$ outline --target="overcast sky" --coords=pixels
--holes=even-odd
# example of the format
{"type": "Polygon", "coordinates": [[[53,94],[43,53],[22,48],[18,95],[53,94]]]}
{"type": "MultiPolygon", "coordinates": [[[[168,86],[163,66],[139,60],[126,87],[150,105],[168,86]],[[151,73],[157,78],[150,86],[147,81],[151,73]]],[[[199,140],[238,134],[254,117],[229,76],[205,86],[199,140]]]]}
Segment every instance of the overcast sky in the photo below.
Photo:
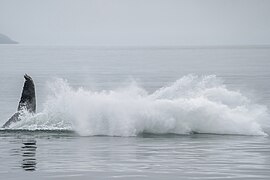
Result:
{"type": "Polygon", "coordinates": [[[127,45],[132,46],[165,46],[216,45],[270,45],[270,0],[0,0],[0,32],[23,44],[67,44],[109,46],[114,45],[119,46],[123,46],[127,45]]]}

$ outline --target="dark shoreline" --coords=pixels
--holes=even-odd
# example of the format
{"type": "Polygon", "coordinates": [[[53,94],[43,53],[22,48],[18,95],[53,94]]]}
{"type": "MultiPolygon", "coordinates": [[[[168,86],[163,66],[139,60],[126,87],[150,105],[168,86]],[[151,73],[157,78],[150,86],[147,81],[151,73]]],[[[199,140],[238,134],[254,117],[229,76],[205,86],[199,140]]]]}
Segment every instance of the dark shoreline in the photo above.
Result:
{"type": "Polygon", "coordinates": [[[11,39],[7,36],[3,34],[0,33],[0,44],[17,44],[19,43],[11,39]]]}

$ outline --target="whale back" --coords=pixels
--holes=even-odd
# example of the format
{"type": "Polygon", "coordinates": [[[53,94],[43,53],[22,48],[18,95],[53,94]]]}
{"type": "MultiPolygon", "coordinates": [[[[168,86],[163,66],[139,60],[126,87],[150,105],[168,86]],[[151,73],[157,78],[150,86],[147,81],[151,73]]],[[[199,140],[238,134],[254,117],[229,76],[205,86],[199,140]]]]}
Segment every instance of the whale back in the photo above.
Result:
{"type": "Polygon", "coordinates": [[[4,128],[8,127],[13,123],[21,120],[20,117],[20,112],[21,114],[22,110],[26,110],[31,113],[35,113],[36,111],[36,103],[35,88],[34,83],[31,77],[26,74],[24,76],[25,80],[22,92],[20,101],[18,106],[17,111],[2,127],[4,128]]]}

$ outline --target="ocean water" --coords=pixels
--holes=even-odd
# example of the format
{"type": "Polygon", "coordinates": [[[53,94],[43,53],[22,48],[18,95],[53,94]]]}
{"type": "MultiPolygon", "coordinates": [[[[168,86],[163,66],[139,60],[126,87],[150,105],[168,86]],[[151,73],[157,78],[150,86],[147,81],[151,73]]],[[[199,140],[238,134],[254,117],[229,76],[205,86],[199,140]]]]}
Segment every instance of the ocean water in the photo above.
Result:
{"type": "Polygon", "coordinates": [[[37,113],[33,115],[26,112],[22,115],[22,121],[15,123],[8,129],[0,129],[0,179],[152,179],[270,179],[270,115],[269,111],[270,101],[270,89],[268,85],[270,78],[270,47],[223,47],[170,48],[162,47],[134,48],[115,48],[105,47],[0,45],[0,123],[4,124],[16,110],[24,81],[23,76],[25,72],[31,75],[36,85],[37,103],[37,113]]]}

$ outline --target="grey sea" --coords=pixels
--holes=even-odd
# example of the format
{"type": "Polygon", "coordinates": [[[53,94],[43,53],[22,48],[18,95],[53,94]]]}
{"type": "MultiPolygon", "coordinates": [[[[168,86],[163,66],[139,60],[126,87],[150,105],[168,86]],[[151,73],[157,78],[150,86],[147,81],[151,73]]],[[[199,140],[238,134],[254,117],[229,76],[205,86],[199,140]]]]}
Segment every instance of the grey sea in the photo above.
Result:
{"type": "Polygon", "coordinates": [[[37,99],[37,115],[25,115],[22,121],[7,129],[0,129],[0,179],[130,179],[235,179],[239,180],[254,179],[270,179],[270,142],[268,121],[270,121],[268,109],[270,105],[270,47],[169,47],[123,48],[76,46],[41,46],[19,45],[0,45],[0,123],[4,124],[16,110],[24,81],[23,76],[26,72],[35,80],[37,99]]]}

